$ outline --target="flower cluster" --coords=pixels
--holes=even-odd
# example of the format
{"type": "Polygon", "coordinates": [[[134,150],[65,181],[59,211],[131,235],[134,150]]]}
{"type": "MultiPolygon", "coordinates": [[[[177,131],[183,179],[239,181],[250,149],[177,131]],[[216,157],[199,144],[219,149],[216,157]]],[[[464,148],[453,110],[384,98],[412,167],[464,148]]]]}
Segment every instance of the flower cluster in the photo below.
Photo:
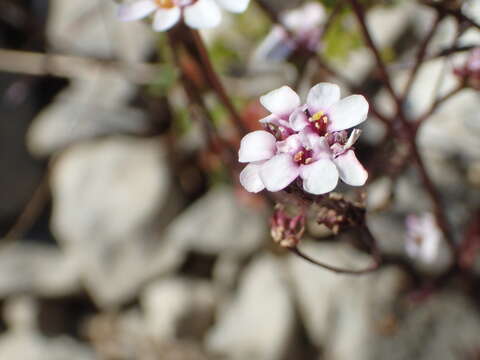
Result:
{"type": "Polygon", "coordinates": [[[339,177],[344,182],[353,186],[361,186],[366,182],[368,174],[355,156],[353,146],[360,134],[360,130],[356,129],[349,134],[346,130],[351,128],[366,120],[369,105],[362,95],[352,95],[340,100],[340,89],[337,85],[329,83],[319,83],[309,91],[306,104],[301,104],[299,96],[286,85],[259,98],[262,105],[272,113],[260,121],[266,129],[249,133],[242,139],[239,152],[239,162],[249,163],[240,174],[240,182],[247,191],[256,193],[264,189],[274,192],[284,189],[297,179],[301,179],[304,191],[317,195],[332,191],[337,185],[339,177]]]}
{"type": "Polygon", "coordinates": [[[405,250],[410,257],[418,259],[423,262],[428,263],[433,263],[438,256],[440,243],[442,238],[441,232],[437,225],[433,214],[427,212],[421,215],[417,215],[411,214],[407,216],[406,221],[405,250]]]}
{"type": "Polygon", "coordinates": [[[166,31],[175,25],[182,17],[187,25],[195,29],[209,28],[217,26],[221,20],[221,14],[220,7],[228,11],[236,13],[244,12],[248,6],[250,0],[136,0],[136,1],[124,4],[119,7],[118,14],[119,19],[125,21],[139,20],[153,14],[153,28],[157,31],[166,31]]]}
{"type": "Polygon", "coordinates": [[[465,81],[467,85],[475,89],[480,90],[480,46],[471,51],[466,62],[462,67],[458,67],[454,69],[454,73],[465,81]]]}
{"type": "Polygon", "coordinates": [[[302,6],[302,7],[284,12],[280,17],[280,21],[282,25],[277,25],[273,26],[270,32],[255,51],[254,58],[257,61],[282,61],[289,57],[293,52],[299,49],[306,49],[313,52],[317,49],[322,31],[321,25],[325,20],[325,10],[321,4],[314,2],[309,2],[302,6]]]}

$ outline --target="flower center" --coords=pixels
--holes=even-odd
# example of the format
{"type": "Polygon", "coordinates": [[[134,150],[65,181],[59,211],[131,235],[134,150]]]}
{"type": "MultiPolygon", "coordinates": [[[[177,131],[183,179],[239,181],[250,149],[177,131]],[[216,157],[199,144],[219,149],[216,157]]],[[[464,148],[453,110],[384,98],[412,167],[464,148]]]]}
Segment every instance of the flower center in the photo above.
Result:
{"type": "Polygon", "coordinates": [[[161,8],[169,9],[174,7],[177,6],[174,1],[175,0],[154,0],[155,4],[161,8]]]}
{"type": "Polygon", "coordinates": [[[329,122],[328,116],[325,112],[321,111],[320,111],[310,116],[309,121],[313,128],[318,134],[322,136],[326,134],[327,132],[328,121],[329,122]]]}
{"type": "Polygon", "coordinates": [[[293,159],[296,163],[301,164],[307,165],[311,163],[313,160],[312,155],[313,157],[313,153],[311,149],[303,148],[302,149],[295,153],[293,157],[293,159]]]}

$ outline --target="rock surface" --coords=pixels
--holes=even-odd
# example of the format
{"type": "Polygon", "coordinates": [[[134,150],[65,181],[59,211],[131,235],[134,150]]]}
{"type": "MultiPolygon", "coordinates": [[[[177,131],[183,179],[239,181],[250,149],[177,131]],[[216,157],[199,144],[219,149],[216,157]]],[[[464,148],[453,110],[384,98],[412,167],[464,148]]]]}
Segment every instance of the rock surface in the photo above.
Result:
{"type": "Polygon", "coordinates": [[[158,231],[174,214],[179,205],[174,185],[170,177],[166,158],[159,139],[141,140],[125,137],[121,137],[79,145],[71,148],[58,160],[52,172],[51,182],[54,204],[52,228],[67,256],[72,257],[81,269],[85,282],[95,300],[102,305],[121,302],[132,296],[141,284],[152,276],[172,270],[182,261],[182,255],[177,248],[168,246],[160,237],[158,231]]]}
{"type": "Polygon", "coordinates": [[[294,321],[293,303],[289,294],[286,279],[282,276],[283,272],[281,262],[270,256],[266,255],[253,261],[243,275],[237,294],[234,299],[226,304],[219,314],[218,321],[208,334],[207,343],[208,348],[215,353],[225,354],[228,359],[237,360],[252,359],[272,360],[281,359],[286,350],[293,329],[294,321]]]}

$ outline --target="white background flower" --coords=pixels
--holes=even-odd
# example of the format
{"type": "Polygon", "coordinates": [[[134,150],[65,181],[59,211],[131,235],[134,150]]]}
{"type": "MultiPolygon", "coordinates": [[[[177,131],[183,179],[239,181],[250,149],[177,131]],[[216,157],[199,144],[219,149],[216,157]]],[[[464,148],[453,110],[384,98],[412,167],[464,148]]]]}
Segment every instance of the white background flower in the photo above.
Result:
{"type": "Polygon", "coordinates": [[[196,29],[209,28],[217,26],[221,20],[221,15],[220,6],[228,11],[239,13],[245,11],[248,6],[250,0],[138,0],[133,2],[124,4],[119,7],[118,14],[119,19],[125,21],[131,21],[140,19],[148,16],[154,13],[153,24],[154,31],[166,31],[175,25],[180,19],[182,15],[187,25],[196,29]]]}

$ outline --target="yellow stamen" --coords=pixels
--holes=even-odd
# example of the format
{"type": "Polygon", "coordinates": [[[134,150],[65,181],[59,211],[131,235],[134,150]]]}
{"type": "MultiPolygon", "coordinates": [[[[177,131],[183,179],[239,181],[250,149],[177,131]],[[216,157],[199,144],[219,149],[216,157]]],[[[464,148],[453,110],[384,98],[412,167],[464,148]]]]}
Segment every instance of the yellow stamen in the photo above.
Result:
{"type": "Polygon", "coordinates": [[[311,117],[312,121],[317,121],[321,119],[325,114],[323,111],[320,111],[316,113],[311,117]]]}
{"type": "Polygon", "coordinates": [[[175,7],[177,5],[175,5],[173,0],[154,0],[157,5],[162,8],[166,8],[167,9],[175,7]]]}

